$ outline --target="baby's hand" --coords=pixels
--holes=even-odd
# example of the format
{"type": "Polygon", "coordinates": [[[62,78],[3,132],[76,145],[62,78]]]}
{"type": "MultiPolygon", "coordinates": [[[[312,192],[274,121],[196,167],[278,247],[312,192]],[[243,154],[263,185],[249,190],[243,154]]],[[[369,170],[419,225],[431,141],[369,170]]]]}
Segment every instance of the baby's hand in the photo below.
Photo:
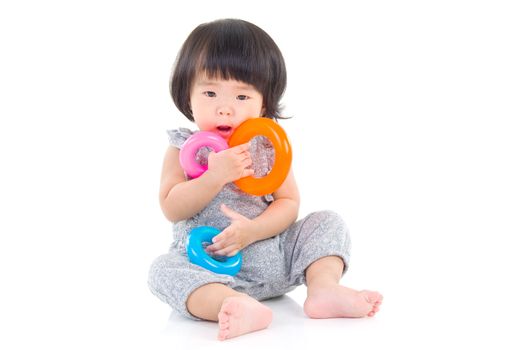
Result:
{"type": "Polygon", "coordinates": [[[241,178],[255,174],[254,173],[254,169],[247,169],[252,163],[251,157],[249,151],[249,143],[245,143],[222,151],[217,153],[211,152],[208,157],[208,171],[224,184],[235,181],[241,178]]]}
{"type": "Polygon", "coordinates": [[[209,245],[205,250],[209,253],[220,256],[233,256],[248,245],[252,243],[251,238],[255,237],[254,230],[256,229],[254,221],[229,208],[225,204],[221,204],[221,209],[224,214],[231,219],[231,224],[219,234],[213,238],[213,244],[209,245]]]}

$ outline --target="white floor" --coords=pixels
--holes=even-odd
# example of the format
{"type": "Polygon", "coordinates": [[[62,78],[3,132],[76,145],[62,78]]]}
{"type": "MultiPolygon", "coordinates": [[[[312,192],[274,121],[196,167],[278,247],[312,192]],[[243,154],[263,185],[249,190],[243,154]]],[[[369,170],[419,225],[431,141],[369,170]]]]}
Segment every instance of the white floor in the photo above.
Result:
{"type": "MultiPolygon", "coordinates": [[[[383,327],[383,318],[379,318],[355,320],[340,320],[336,319],[324,320],[315,320],[307,318],[304,314],[302,308],[302,298],[305,288],[300,288],[289,295],[263,302],[273,310],[274,314],[273,322],[268,329],[226,341],[224,345],[234,349],[251,348],[268,348],[272,349],[285,347],[292,348],[305,348],[309,345],[327,345],[330,341],[343,344],[343,340],[350,342],[352,336],[356,338],[355,344],[372,344],[371,339],[376,329],[383,327]]],[[[217,324],[206,322],[196,322],[185,319],[176,314],[172,313],[162,334],[179,344],[184,344],[199,348],[209,345],[216,345],[217,324]]]]}
{"type": "MultiPolygon", "coordinates": [[[[26,349],[44,347],[60,349],[217,349],[302,349],[313,348],[394,349],[470,349],[484,347],[488,349],[527,349],[527,304],[525,300],[526,289],[521,278],[512,280],[512,284],[488,280],[487,290],[476,278],[469,278],[466,285],[458,284],[461,274],[453,270],[446,270],[446,276],[438,276],[439,283],[433,285],[428,278],[408,284],[407,276],[399,276],[401,283],[385,283],[392,280],[389,274],[379,276],[385,298],[382,309],[375,318],[314,320],[305,317],[302,310],[305,288],[300,287],[288,295],[264,302],[275,312],[273,322],[268,329],[222,342],[216,341],[217,323],[192,321],[175,314],[148,291],[145,279],[134,271],[138,268],[129,259],[131,274],[122,276],[116,274],[122,267],[100,269],[100,264],[94,263],[95,273],[82,282],[85,277],[69,274],[58,277],[64,284],[58,285],[54,275],[43,272],[38,275],[27,275],[37,282],[29,285],[27,279],[19,279],[20,284],[11,284],[3,290],[0,345],[2,349],[26,349]]],[[[344,278],[346,284],[350,284],[350,278],[344,278]]]]}
{"type": "Polygon", "coordinates": [[[373,349],[403,348],[408,349],[454,349],[483,347],[492,348],[523,349],[528,348],[528,341],[523,334],[526,330],[527,322],[523,321],[526,317],[507,310],[499,311],[498,308],[508,308],[513,305],[493,300],[479,312],[474,305],[479,298],[464,301],[465,293],[461,293],[461,300],[452,299],[453,295],[445,295],[443,301],[441,294],[420,294],[430,288],[420,288],[417,295],[412,292],[412,288],[397,288],[386,295],[386,300],[380,313],[375,318],[314,320],[306,317],[302,309],[305,291],[303,286],[288,295],[264,302],[275,311],[273,322],[268,329],[250,334],[221,343],[216,340],[217,324],[210,322],[199,322],[188,320],[174,313],[170,313],[158,339],[165,346],[190,347],[199,349],[212,346],[220,348],[241,349],[324,348],[330,346],[342,348],[373,349]]]}

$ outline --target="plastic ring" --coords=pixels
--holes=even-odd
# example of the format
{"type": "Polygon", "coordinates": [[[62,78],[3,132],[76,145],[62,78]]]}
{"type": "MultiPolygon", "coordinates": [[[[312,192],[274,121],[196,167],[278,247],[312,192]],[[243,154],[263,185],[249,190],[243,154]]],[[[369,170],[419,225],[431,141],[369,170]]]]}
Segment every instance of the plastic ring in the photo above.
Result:
{"type": "Polygon", "coordinates": [[[277,190],[282,184],[286,178],[289,172],[292,160],[292,153],[290,143],[284,130],[275,122],[271,119],[267,118],[254,118],[244,121],[235,131],[229,140],[229,146],[232,147],[249,142],[254,136],[261,135],[267,137],[273,145],[275,150],[275,160],[274,165],[269,174],[260,178],[256,178],[252,176],[245,177],[236,181],[235,184],[242,190],[247,193],[259,196],[270,194],[277,190]]]}
{"type": "Polygon", "coordinates": [[[240,271],[242,263],[242,255],[240,252],[231,257],[227,257],[225,261],[219,261],[214,259],[207,254],[204,249],[202,243],[207,242],[211,243],[213,237],[222,232],[216,228],[209,226],[201,226],[192,229],[187,238],[186,247],[187,253],[190,261],[195,264],[218,274],[224,274],[234,276],[240,271]]]}
{"type": "Polygon", "coordinates": [[[190,136],[183,144],[180,150],[179,157],[180,164],[187,175],[191,178],[195,178],[200,176],[208,169],[208,165],[201,165],[196,162],[196,154],[199,149],[206,146],[212,148],[215,152],[219,152],[228,148],[229,147],[226,141],[220,136],[213,132],[205,131],[201,131],[190,136]]]}

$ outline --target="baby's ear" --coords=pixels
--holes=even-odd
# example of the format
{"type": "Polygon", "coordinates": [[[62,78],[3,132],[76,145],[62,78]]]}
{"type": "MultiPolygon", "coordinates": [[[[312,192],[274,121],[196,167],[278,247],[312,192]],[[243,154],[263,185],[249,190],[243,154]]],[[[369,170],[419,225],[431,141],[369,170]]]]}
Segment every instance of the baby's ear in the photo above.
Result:
{"type": "Polygon", "coordinates": [[[266,110],[263,104],[260,114],[260,118],[261,117],[265,116],[266,110]]]}

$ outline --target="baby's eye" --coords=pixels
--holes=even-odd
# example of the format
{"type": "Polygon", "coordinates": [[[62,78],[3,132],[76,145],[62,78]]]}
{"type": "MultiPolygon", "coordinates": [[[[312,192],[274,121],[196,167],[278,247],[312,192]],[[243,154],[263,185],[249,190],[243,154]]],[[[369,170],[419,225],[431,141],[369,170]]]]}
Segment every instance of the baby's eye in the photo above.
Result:
{"type": "Polygon", "coordinates": [[[204,94],[204,95],[208,97],[216,97],[216,93],[212,91],[206,91],[202,93],[204,94]]]}
{"type": "Polygon", "coordinates": [[[246,95],[238,95],[237,98],[239,100],[248,100],[250,97],[246,95]]]}

